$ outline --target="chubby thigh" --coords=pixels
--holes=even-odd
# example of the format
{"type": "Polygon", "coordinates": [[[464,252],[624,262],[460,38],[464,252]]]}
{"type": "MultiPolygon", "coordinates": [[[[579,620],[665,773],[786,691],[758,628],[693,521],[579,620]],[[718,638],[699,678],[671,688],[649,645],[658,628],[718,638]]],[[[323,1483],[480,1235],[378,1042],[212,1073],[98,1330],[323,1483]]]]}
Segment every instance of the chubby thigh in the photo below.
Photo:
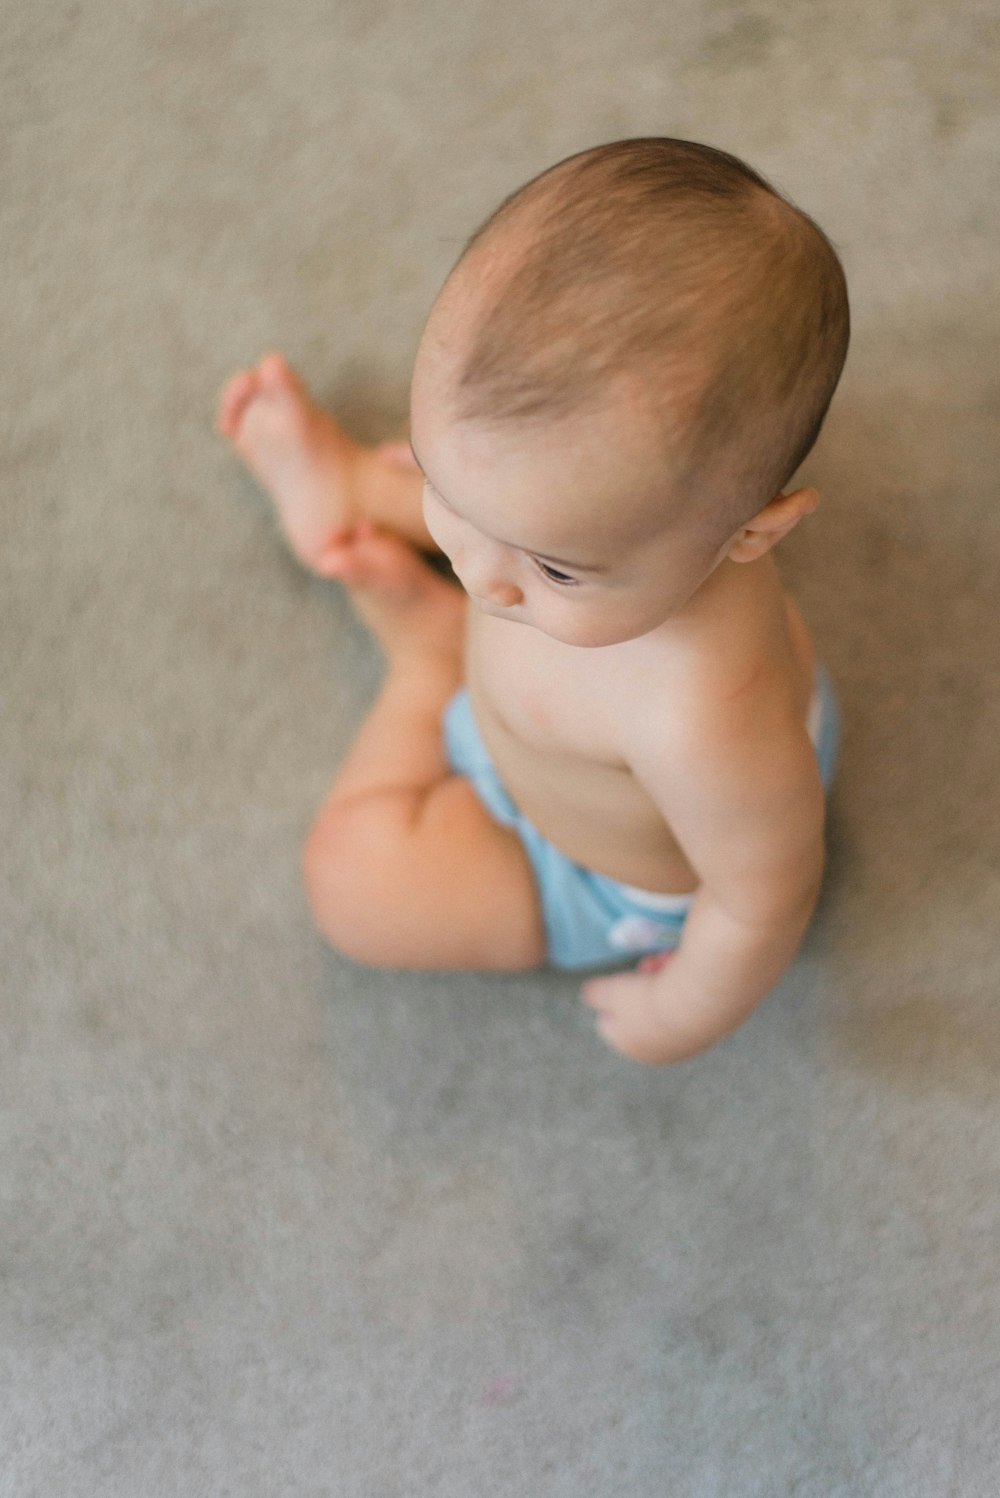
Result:
{"type": "Polygon", "coordinates": [[[514,832],[499,825],[483,806],[469,780],[454,774],[445,776],[415,800],[409,791],[381,793],[321,808],[303,849],[303,873],[307,897],[319,929],[335,949],[356,961],[375,966],[415,969],[515,970],[534,967],[545,960],[545,938],[535,878],[523,846],[514,832]]]}

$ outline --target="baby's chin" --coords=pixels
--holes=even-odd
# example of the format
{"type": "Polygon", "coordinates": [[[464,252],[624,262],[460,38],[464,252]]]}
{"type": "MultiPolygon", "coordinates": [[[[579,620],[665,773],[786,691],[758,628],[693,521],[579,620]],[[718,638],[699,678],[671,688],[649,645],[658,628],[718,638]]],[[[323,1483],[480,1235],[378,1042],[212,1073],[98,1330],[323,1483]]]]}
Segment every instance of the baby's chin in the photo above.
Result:
{"type": "Polygon", "coordinates": [[[661,619],[645,624],[623,624],[617,627],[595,628],[589,631],[584,628],[573,632],[557,632],[537,626],[539,632],[560,643],[579,649],[604,649],[627,644],[653,634],[668,621],[661,619]]]}
{"type": "Polygon", "coordinates": [[[526,611],[491,604],[470,594],[470,600],[479,612],[506,623],[520,625],[536,632],[560,644],[579,649],[599,649],[627,643],[651,633],[666,621],[658,618],[649,623],[624,623],[618,626],[595,626],[589,629],[584,625],[575,630],[554,629],[532,618],[526,611]]]}

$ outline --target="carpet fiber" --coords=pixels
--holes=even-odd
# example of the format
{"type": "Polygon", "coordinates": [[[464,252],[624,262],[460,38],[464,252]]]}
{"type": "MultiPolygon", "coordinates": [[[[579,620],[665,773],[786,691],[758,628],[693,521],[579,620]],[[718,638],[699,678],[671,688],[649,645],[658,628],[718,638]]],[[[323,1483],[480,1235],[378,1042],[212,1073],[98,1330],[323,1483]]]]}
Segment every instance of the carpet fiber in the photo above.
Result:
{"type": "Polygon", "coordinates": [[[590,1498],[979,1498],[996,1488],[1000,1335],[1000,560],[996,367],[1000,26],[984,0],[851,0],[845,5],[629,0],[384,3],[9,2],[4,30],[3,283],[2,804],[8,831],[0,875],[0,1493],[14,1497],[239,1498],[590,1498]],[[842,253],[853,293],[854,348],[825,432],[801,476],[821,489],[821,509],[781,547],[781,565],[839,685],[846,722],[823,904],[795,966],[743,1029],[700,1059],[655,1072],[603,1049],[567,975],[414,974],[366,970],[324,949],[298,880],[300,842],[379,681],[379,657],[335,585],[309,577],[286,552],[265,501],[211,429],[217,390],[231,370],[276,347],[364,440],[405,431],[409,366],[428,305],[469,231],[514,186],[573,150],[635,133],[686,135],[742,154],[820,221],[842,253]]]}

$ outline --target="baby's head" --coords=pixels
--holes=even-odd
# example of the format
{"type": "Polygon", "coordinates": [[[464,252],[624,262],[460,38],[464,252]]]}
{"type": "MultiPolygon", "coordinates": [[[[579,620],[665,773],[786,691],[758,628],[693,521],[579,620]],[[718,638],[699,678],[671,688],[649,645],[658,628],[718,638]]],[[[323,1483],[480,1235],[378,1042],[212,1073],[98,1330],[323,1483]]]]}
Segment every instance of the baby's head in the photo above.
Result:
{"type": "Polygon", "coordinates": [[[817,502],[814,490],[781,493],[817,437],[846,357],[849,323],[846,283],[837,256],[820,230],[735,157],[697,143],[657,138],[618,142],[581,153],[553,167],[506,200],[470,240],[432,309],[413,371],[413,446],[429,480],[424,506],[428,525],[469,591],[483,606],[576,645],[608,645],[643,634],[679,611],[723,560],[748,561],[762,555],[817,502]]]}

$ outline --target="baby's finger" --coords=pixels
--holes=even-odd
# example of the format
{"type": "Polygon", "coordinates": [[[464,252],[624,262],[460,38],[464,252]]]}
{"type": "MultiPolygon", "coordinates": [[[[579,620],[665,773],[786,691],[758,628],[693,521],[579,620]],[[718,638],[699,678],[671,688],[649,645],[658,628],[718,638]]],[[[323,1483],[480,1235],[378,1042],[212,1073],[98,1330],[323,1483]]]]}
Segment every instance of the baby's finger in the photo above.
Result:
{"type": "Polygon", "coordinates": [[[675,953],[670,949],[665,951],[648,955],[639,962],[637,971],[643,973],[651,973],[661,970],[675,953]]]}
{"type": "Polygon", "coordinates": [[[607,1012],[610,1006],[609,984],[607,979],[593,979],[581,984],[580,996],[584,1004],[601,1014],[607,1012]]]}

